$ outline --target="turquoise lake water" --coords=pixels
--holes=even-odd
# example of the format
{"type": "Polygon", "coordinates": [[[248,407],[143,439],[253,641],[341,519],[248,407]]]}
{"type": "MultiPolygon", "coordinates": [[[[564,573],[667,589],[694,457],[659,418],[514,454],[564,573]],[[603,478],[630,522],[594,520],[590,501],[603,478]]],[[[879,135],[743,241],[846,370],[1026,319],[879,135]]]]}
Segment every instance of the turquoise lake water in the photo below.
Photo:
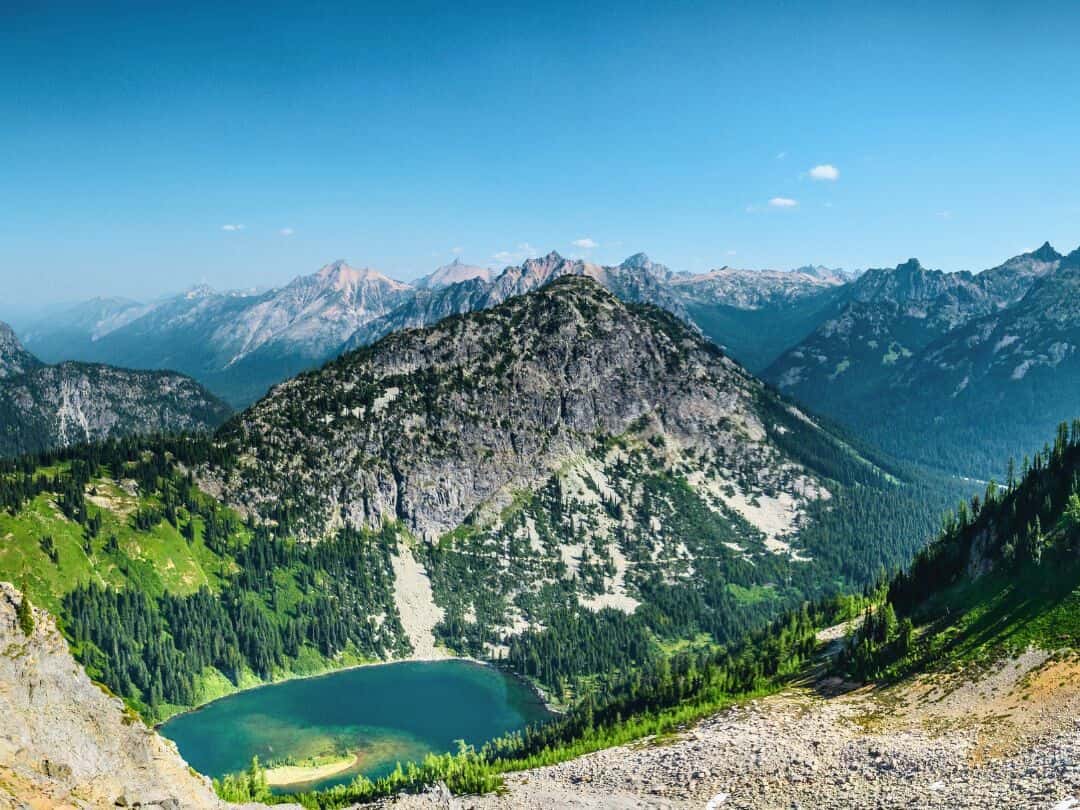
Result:
{"type": "Polygon", "coordinates": [[[299,760],[347,752],[358,755],[357,764],[348,771],[324,780],[290,787],[297,790],[326,787],[351,781],[358,772],[372,778],[391,772],[398,761],[420,760],[426,753],[456,750],[458,739],[479,746],[489,739],[551,717],[537,696],[525,683],[496,669],[466,661],[452,660],[433,662],[407,662],[350,669],[318,677],[293,680],[235,694],[169,720],[159,731],[176,742],[182,756],[199,772],[216,777],[246,769],[255,754],[265,763],[299,760]]]}

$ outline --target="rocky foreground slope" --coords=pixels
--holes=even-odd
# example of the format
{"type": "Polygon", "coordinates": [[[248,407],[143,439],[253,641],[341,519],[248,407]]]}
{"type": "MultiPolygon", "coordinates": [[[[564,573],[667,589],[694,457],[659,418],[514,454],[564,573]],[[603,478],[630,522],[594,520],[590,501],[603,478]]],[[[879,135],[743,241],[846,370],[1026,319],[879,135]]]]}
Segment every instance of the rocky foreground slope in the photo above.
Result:
{"type": "Polygon", "coordinates": [[[92,682],[72,657],[52,618],[45,611],[34,609],[34,630],[27,638],[16,617],[21,595],[10,583],[0,583],[0,808],[83,808],[140,806],[154,810],[222,807],[206,780],[191,772],[172,744],[147,727],[116,698],[110,696],[92,682]]]}
{"type": "Polygon", "coordinates": [[[602,751],[563,764],[508,776],[506,794],[456,799],[437,793],[399,798],[385,805],[400,810],[443,808],[450,810],[551,810],[555,808],[759,810],[827,810],[925,808],[951,810],[1013,807],[1070,810],[1080,806],[1080,665],[1033,652],[1007,662],[979,678],[936,676],[884,689],[866,687],[842,692],[853,685],[830,680],[802,686],[716,714],[670,740],[648,740],[602,751]]]}

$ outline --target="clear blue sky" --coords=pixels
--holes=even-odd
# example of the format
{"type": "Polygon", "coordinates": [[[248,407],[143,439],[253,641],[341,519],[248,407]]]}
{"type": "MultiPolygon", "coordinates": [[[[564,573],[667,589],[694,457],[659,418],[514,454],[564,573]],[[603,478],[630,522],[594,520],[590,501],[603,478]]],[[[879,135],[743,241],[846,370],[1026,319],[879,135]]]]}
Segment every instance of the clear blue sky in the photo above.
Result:
{"type": "Polygon", "coordinates": [[[930,267],[978,269],[1049,239],[1064,251],[1080,244],[1080,65],[1074,40],[1080,21],[1076,4],[964,3],[529,3],[347,3],[57,2],[7,0],[0,5],[0,274],[6,307],[101,294],[155,295],[204,281],[220,288],[278,284],[340,256],[409,279],[457,255],[476,264],[505,264],[531,249],[584,255],[609,263],[639,249],[678,269],[701,270],[721,265],[792,267],[809,261],[851,267],[891,265],[915,255],[930,267]],[[814,180],[808,172],[819,165],[835,166],[839,178],[814,180]]]}

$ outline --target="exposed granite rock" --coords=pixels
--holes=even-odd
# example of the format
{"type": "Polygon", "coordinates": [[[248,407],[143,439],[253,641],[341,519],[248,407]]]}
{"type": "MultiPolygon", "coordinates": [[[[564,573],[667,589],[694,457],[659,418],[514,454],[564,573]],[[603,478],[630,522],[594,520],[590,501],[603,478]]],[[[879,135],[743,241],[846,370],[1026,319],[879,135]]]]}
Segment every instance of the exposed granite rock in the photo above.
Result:
{"type": "Polygon", "coordinates": [[[135,371],[93,364],[63,363],[56,366],[40,366],[26,373],[0,380],[0,456],[30,452],[126,435],[213,429],[222,423],[230,413],[228,406],[192,379],[176,373],[164,371],[135,371]]]}
{"type": "Polygon", "coordinates": [[[207,781],[191,772],[172,744],[147,727],[116,698],[91,681],[75,661],[49,613],[34,609],[35,629],[29,638],[23,635],[15,613],[23,596],[9,583],[0,583],[0,808],[140,806],[155,809],[226,807],[213,793],[207,781]]]}
{"type": "MultiPolygon", "coordinates": [[[[372,347],[346,355],[319,371],[281,384],[222,433],[241,461],[219,483],[227,499],[268,518],[286,508],[312,538],[340,522],[370,527],[395,518],[429,540],[508,504],[515,491],[534,488],[570,457],[594,449],[608,437],[635,430],[660,434],[664,442],[719,463],[752,488],[759,477],[774,482],[793,465],[767,437],[758,398],[766,395],[760,383],[676,318],[658,309],[629,306],[589,278],[566,277],[530,295],[516,297],[495,309],[443,321],[433,328],[395,333],[372,347]]],[[[789,476],[787,485],[805,492],[816,488],[789,476]]]]}
{"type": "Polygon", "coordinates": [[[9,325],[0,321],[0,380],[25,373],[40,367],[43,363],[24,348],[9,325]]]}

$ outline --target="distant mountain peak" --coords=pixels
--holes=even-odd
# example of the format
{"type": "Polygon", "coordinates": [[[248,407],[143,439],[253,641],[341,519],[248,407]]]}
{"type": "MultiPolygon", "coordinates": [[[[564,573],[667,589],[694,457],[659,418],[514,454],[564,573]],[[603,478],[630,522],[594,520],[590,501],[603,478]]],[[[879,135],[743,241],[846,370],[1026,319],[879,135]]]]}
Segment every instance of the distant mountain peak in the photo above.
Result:
{"type": "Polygon", "coordinates": [[[1036,250],[1032,251],[1026,255],[1039,261],[1046,262],[1050,262],[1057,261],[1063,258],[1050,243],[1048,240],[1043,245],[1036,250]]]}
{"type": "Polygon", "coordinates": [[[487,283],[491,277],[491,270],[487,268],[466,264],[459,258],[455,258],[451,263],[439,267],[431,273],[418,281],[416,286],[422,289],[433,290],[475,279],[480,279],[487,283]]]}
{"type": "Polygon", "coordinates": [[[844,283],[851,280],[852,276],[840,268],[831,268],[824,265],[807,264],[793,269],[790,272],[794,274],[800,274],[823,281],[834,283],[844,283]]]}
{"type": "Polygon", "coordinates": [[[331,287],[338,290],[347,290],[371,282],[387,285],[393,289],[405,289],[410,286],[393,279],[371,268],[355,268],[349,265],[346,260],[340,259],[324,266],[315,274],[316,278],[331,287]]]}
{"type": "Polygon", "coordinates": [[[639,271],[646,273],[658,279],[665,280],[670,279],[673,275],[672,271],[666,266],[655,262],[650,259],[648,255],[643,252],[639,252],[632,255],[623,261],[619,267],[624,270],[639,271]]]}
{"type": "Polygon", "coordinates": [[[25,349],[12,328],[4,322],[0,322],[0,379],[25,373],[41,366],[42,362],[25,349]]]}

